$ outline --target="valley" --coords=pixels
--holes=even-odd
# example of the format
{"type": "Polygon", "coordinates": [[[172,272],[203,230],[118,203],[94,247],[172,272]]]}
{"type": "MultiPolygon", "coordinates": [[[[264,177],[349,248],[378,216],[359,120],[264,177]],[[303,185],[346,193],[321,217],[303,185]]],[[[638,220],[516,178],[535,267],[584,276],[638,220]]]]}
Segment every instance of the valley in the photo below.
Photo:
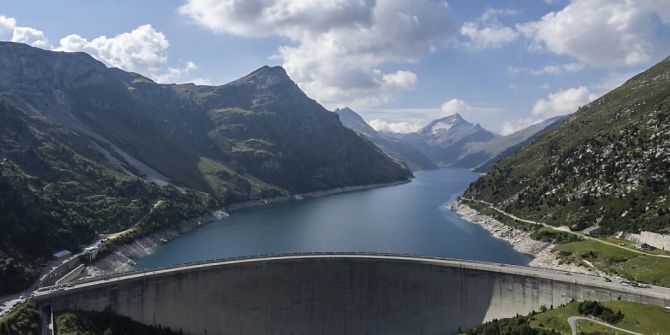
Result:
{"type": "Polygon", "coordinates": [[[280,68],[263,67],[243,78],[224,86],[160,85],[137,74],[107,67],[87,54],[48,51],[17,43],[0,42],[0,191],[2,195],[0,228],[7,233],[0,237],[0,272],[6,280],[0,281],[0,293],[5,294],[27,287],[38,275],[40,264],[50,259],[51,254],[63,249],[76,251],[99,235],[134,228],[110,245],[101,245],[102,253],[162,228],[173,226],[182,221],[207,214],[235,202],[345,187],[408,180],[412,175],[410,171],[340,124],[336,116],[305,95],[280,68]]]}
{"type": "Polygon", "coordinates": [[[670,2],[661,0],[469,1],[437,0],[179,0],[168,2],[0,1],[0,307],[0,335],[268,334],[629,335],[670,335],[670,2]]]}

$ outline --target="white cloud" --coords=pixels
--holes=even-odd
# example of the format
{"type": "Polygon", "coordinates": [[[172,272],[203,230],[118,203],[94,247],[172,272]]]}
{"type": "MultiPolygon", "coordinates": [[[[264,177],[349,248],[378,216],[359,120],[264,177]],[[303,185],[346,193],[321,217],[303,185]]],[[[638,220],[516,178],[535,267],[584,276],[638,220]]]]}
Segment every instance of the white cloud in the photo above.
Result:
{"type": "Polygon", "coordinates": [[[568,63],[563,65],[563,69],[568,72],[578,72],[582,70],[586,67],[586,64],[582,63],[568,63]]]}
{"type": "Polygon", "coordinates": [[[610,91],[614,89],[623,84],[623,83],[637,74],[636,72],[626,72],[622,73],[611,73],[604,77],[600,82],[595,85],[595,88],[601,91],[606,92],[610,91]]]}
{"type": "Polygon", "coordinates": [[[441,109],[444,114],[445,115],[464,114],[470,112],[473,108],[464,101],[463,100],[455,98],[445,102],[441,105],[441,109]]]}
{"type": "Polygon", "coordinates": [[[565,63],[567,64],[559,65],[553,64],[547,65],[541,68],[529,70],[530,74],[533,75],[558,74],[569,72],[576,72],[580,71],[586,67],[586,65],[582,63],[565,63]]]}
{"type": "Polygon", "coordinates": [[[16,26],[16,21],[14,18],[10,18],[2,15],[0,15],[0,36],[13,31],[16,26]]]}
{"type": "Polygon", "coordinates": [[[25,43],[35,47],[44,48],[51,48],[49,43],[43,32],[37,29],[29,27],[17,26],[16,18],[7,17],[3,15],[0,15],[0,38],[7,34],[11,34],[11,42],[25,43]]]}
{"type": "Polygon", "coordinates": [[[370,121],[371,127],[378,131],[398,133],[409,133],[417,131],[421,128],[421,124],[412,123],[404,121],[396,122],[390,122],[379,119],[374,119],[370,121]]]}
{"type": "Polygon", "coordinates": [[[61,39],[58,50],[73,52],[78,51],[85,51],[109,66],[116,67],[129,71],[144,74],[160,82],[172,82],[198,68],[194,63],[188,60],[182,69],[168,66],[167,50],[170,44],[164,34],[155,30],[151,25],[147,24],[139,27],[129,32],[124,32],[113,37],[101,36],[90,40],[75,34],[69,35],[61,39]]]}
{"type": "MultiPolygon", "coordinates": [[[[594,94],[585,86],[565,89],[549,94],[547,98],[537,100],[534,105],[530,116],[518,119],[505,121],[502,125],[500,131],[501,135],[508,135],[529,126],[543,121],[552,117],[570,114],[576,111],[580,106],[584,106],[597,98],[599,94],[594,94]]],[[[546,83],[542,88],[550,88],[546,83]]]]}
{"type": "Polygon", "coordinates": [[[499,131],[500,134],[504,136],[509,135],[541,121],[534,118],[523,118],[521,119],[504,121],[499,131]]]}
{"type": "Polygon", "coordinates": [[[507,9],[495,9],[489,8],[484,13],[477,21],[469,22],[464,23],[460,29],[460,33],[468,38],[468,41],[463,43],[464,47],[477,49],[494,48],[499,48],[513,41],[517,38],[518,34],[513,28],[505,26],[499,21],[498,16],[507,15],[514,15],[519,14],[515,11],[507,9]]]}
{"type": "Polygon", "coordinates": [[[13,29],[12,40],[14,42],[25,43],[35,47],[42,48],[51,48],[51,47],[43,32],[39,30],[29,27],[16,27],[13,29]]]}
{"type": "Polygon", "coordinates": [[[530,74],[534,76],[547,75],[554,75],[566,73],[571,73],[578,72],[586,68],[586,64],[573,62],[574,63],[556,64],[552,64],[546,65],[540,68],[533,69],[521,67],[517,67],[509,66],[507,70],[508,74],[513,76],[519,74],[526,73],[530,74]]]}
{"type": "Polygon", "coordinates": [[[566,7],[559,11],[548,13],[537,21],[517,25],[517,29],[532,41],[530,50],[547,50],[557,54],[568,55],[592,66],[626,66],[644,64],[665,54],[670,50],[670,42],[666,36],[661,37],[658,33],[657,18],[666,25],[670,24],[670,0],[572,0],[566,7]]]}
{"type": "Polygon", "coordinates": [[[383,75],[383,79],[384,85],[390,88],[399,89],[407,89],[415,86],[417,79],[416,74],[410,71],[405,71],[399,70],[394,73],[383,75]]]}
{"type": "Polygon", "coordinates": [[[536,69],[530,70],[530,74],[534,75],[553,74],[557,74],[561,72],[562,72],[562,68],[556,65],[547,65],[539,69],[536,69]]]}
{"type": "MultiPolygon", "coordinates": [[[[90,40],[75,34],[68,35],[60,39],[60,43],[56,50],[72,52],[79,51],[86,52],[109,66],[120,68],[127,71],[137,72],[160,82],[173,82],[187,78],[198,69],[197,65],[191,61],[187,61],[184,66],[178,68],[169,66],[167,52],[169,43],[164,34],[155,30],[152,26],[147,24],[139,27],[129,32],[125,32],[112,37],[101,36],[90,40]]],[[[53,49],[43,31],[34,28],[18,26],[15,19],[0,15],[0,35],[10,32],[12,42],[19,42],[45,49],[53,49]]],[[[189,81],[210,82],[205,78],[196,78],[189,81]]]]}
{"type": "Polygon", "coordinates": [[[538,100],[534,105],[532,111],[533,116],[540,119],[545,119],[556,116],[569,114],[575,112],[579,107],[587,104],[592,101],[594,97],[586,86],[579,86],[579,87],[562,90],[552,93],[545,99],[538,100]]]}
{"type": "Polygon", "coordinates": [[[483,112],[497,112],[501,110],[500,108],[490,107],[486,107],[472,106],[464,101],[460,99],[454,98],[443,103],[440,108],[442,112],[443,116],[450,115],[459,114],[464,115],[472,113],[483,112]]]}
{"type": "Polygon", "coordinates": [[[393,0],[378,1],[370,0],[253,0],[188,0],[178,11],[197,24],[213,32],[255,37],[276,36],[285,38],[285,43],[279,49],[276,54],[289,74],[309,95],[330,106],[370,106],[390,101],[395,94],[416,84],[416,75],[408,71],[397,71],[393,73],[384,73],[378,66],[388,62],[401,63],[416,62],[445,45],[447,40],[456,32],[455,19],[445,3],[440,1],[420,0],[415,1],[393,0]]]}

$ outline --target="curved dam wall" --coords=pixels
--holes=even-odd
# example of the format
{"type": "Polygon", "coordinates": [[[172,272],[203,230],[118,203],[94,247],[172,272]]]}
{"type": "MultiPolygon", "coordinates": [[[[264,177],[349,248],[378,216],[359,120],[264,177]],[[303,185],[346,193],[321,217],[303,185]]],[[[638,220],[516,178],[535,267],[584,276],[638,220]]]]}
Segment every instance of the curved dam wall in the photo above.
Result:
{"type": "Polygon", "coordinates": [[[670,300],[670,296],[639,289],[626,288],[610,283],[535,269],[473,262],[393,256],[349,255],[312,255],[308,256],[289,256],[210,263],[148,272],[89,282],[38,295],[35,300],[42,306],[50,306],[55,311],[73,309],[100,311],[108,308],[146,324],[166,326],[190,334],[453,334],[492,319],[526,314],[543,306],[558,306],[572,300],[625,300],[665,306],[670,300]]]}

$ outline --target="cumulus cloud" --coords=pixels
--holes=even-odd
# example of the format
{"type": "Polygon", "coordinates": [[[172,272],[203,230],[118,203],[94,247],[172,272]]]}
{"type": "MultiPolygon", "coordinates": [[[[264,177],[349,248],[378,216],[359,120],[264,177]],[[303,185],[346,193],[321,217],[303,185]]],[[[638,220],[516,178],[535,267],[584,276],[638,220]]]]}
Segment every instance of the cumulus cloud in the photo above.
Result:
{"type": "Polygon", "coordinates": [[[408,133],[414,132],[420,129],[422,125],[418,124],[404,121],[396,122],[391,122],[379,119],[374,119],[370,121],[371,127],[378,131],[386,132],[399,133],[403,134],[408,133]]]}
{"type": "MultiPolygon", "coordinates": [[[[60,39],[59,45],[55,48],[51,45],[43,32],[35,28],[18,26],[15,19],[0,15],[0,36],[11,33],[11,41],[24,43],[40,48],[71,52],[81,51],[88,53],[108,66],[120,68],[127,71],[136,72],[149,77],[159,82],[173,82],[187,78],[198,68],[194,62],[188,61],[181,67],[169,67],[167,51],[169,43],[164,34],[156,30],[150,25],[143,25],[129,32],[125,32],[112,37],[102,36],[89,40],[77,34],[71,34],[60,39]]],[[[203,83],[211,83],[207,78],[196,78],[189,81],[203,83]]]]}
{"type": "Polygon", "coordinates": [[[35,47],[42,48],[50,48],[50,45],[43,32],[39,30],[29,27],[15,27],[13,30],[12,41],[15,42],[25,43],[35,47]]]}
{"type": "Polygon", "coordinates": [[[151,25],[147,24],[139,27],[129,32],[125,32],[112,37],[102,36],[90,40],[75,34],[69,35],[61,39],[58,50],[71,52],[78,51],[86,52],[110,66],[146,75],[160,82],[171,82],[196,69],[197,65],[189,60],[181,69],[168,66],[167,50],[170,44],[164,34],[155,30],[151,25]]]}
{"type": "Polygon", "coordinates": [[[490,107],[485,107],[473,106],[462,100],[457,98],[454,98],[443,103],[440,109],[443,116],[458,114],[465,115],[473,113],[484,112],[497,112],[501,110],[500,108],[490,107]]]}
{"type": "Polygon", "coordinates": [[[462,44],[466,47],[478,49],[493,48],[497,48],[505,45],[515,40],[519,34],[515,29],[503,25],[498,18],[499,16],[510,15],[514,15],[519,14],[515,11],[507,9],[497,9],[489,8],[484,13],[477,21],[469,22],[464,23],[460,30],[461,35],[465,36],[468,40],[462,44]]]}
{"type": "Polygon", "coordinates": [[[595,98],[588,88],[584,86],[579,86],[579,87],[562,90],[552,93],[545,99],[538,100],[534,105],[532,111],[532,115],[541,119],[545,119],[556,116],[569,114],[575,112],[579,107],[587,104],[595,98]]]}
{"type": "Polygon", "coordinates": [[[520,119],[504,121],[499,131],[500,134],[504,136],[509,135],[513,133],[528,127],[534,124],[541,122],[542,121],[537,119],[528,117],[529,118],[524,118],[520,119]]]}
{"type": "Polygon", "coordinates": [[[463,114],[471,111],[473,108],[464,101],[460,99],[455,98],[445,102],[441,105],[441,109],[445,116],[446,115],[463,114]]]}
{"type": "Polygon", "coordinates": [[[279,48],[276,54],[291,77],[309,94],[321,102],[331,106],[343,105],[366,106],[387,102],[398,92],[412,87],[417,82],[416,74],[405,70],[388,73],[379,70],[380,65],[388,62],[405,63],[415,62],[445,45],[447,40],[456,32],[455,20],[445,2],[425,0],[410,1],[398,0],[302,0],[188,0],[178,10],[198,25],[214,32],[253,37],[277,36],[285,38],[286,43],[279,48]]]}
{"type": "Polygon", "coordinates": [[[0,15],[0,37],[7,35],[11,35],[11,41],[15,42],[24,43],[37,47],[44,48],[50,48],[49,42],[42,31],[29,27],[17,26],[16,18],[7,17],[3,15],[0,15]]]}
{"type": "Polygon", "coordinates": [[[606,76],[599,82],[594,87],[602,92],[607,92],[612,90],[625,83],[629,79],[636,75],[636,72],[625,72],[621,73],[615,72],[616,73],[611,73],[606,76]]]}
{"type": "Polygon", "coordinates": [[[7,33],[13,32],[13,31],[16,26],[16,21],[14,18],[10,18],[2,15],[0,15],[0,36],[1,36],[7,33]]]}
{"type": "Polygon", "coordinates": [[[594,66],[627,66],[644,64],[665,54],[670,50],[670,42],[666,36],[661,36],[658,32],[657,22],[661,22],[666,26],[670,24],[670,1],[664,0],[573,0],[560,11],[550,12],[537,21],[517,25],[517,29],[531,40],[531,50],[547,50],[557,54],[571,56],[587,64],[594,66]]]}
{"type": "Polygon", "coordinates": [[[416,74],[410,71],[405,71],[399,70],[394,73],[383,75],[383,79],[384,85],[390,88],[399,89],[407,89],[415,86],[417,79],[416,74]]]}
{"type": "Polygon", "coordinates": [[[562,90],[549,94],[547,98],[537,100],[534,105],[530,116],[523,118],[513,120],[505,121],[502,125],[500,132],[503,135],[507,135],[552,117],[570,114],[576,111],[580,106],[584,106],[597,98],[598,94],[592,93],[586,86],[579,86],[562,90]]]}

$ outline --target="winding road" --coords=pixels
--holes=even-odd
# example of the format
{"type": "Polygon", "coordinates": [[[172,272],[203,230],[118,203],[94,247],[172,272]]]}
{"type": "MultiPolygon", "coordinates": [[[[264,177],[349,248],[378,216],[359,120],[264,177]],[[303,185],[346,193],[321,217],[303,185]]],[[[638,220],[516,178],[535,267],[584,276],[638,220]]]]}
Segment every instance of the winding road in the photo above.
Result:
{"type": "Polygon", "coordinates": [[[485,201],[467,198],[465,197],[459,197],[462,199],[468,201],[477,202],[483,204],[496,211],[517,221],[531,224],[536,225],[540,225],[547,228],[557,231],[569,233],[580,237],[588,240],[592,240],[597,242],[621,249],[631,252],[643,255],[652,257],[665,258],[670,259],[670,255],[654,254],[648,253],[623,246],[592,237],[582,233],[572,231],[568,229],[557,227],[544,223],[520,218],[510,213],[504,211],[494,206],[494,204],[485,201]]]}
{"type": "Polygon", "coordinates": [[[631,331],[614,326],[602,321],[592,318],[580,316],[571,316],[567,320],[571,328],[572,335],[577,335],[578,333],[577,325],[577,321],[585,320],[616,330],[635,335],[643,335],[643,334],[631,331]]]}

